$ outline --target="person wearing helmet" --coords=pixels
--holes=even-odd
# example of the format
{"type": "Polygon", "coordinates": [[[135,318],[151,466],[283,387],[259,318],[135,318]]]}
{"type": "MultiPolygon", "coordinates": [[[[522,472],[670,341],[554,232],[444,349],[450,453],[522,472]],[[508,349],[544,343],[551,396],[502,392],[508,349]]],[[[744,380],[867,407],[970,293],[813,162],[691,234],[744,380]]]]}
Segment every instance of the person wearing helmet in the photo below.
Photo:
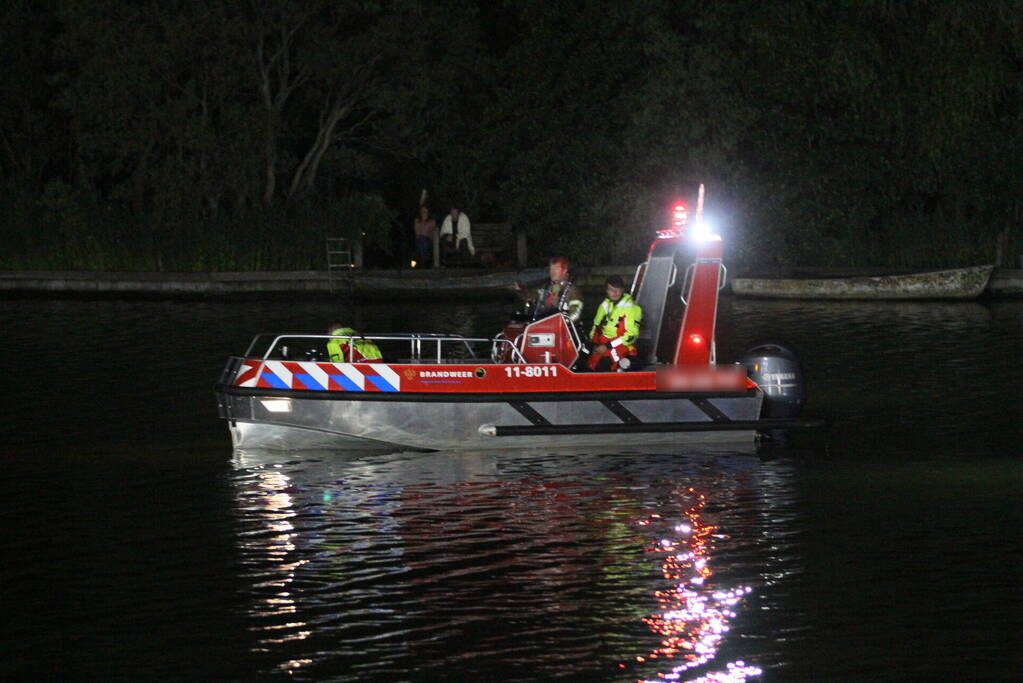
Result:
{"type": "Polygon", "coordinates": [[[593,347],[587,364],[590,370],[603,370],[620,371],[629,369],[633,358],[637,353],[636,344],[642,319],[642,309],[625,290],[625,285],[619,276],[609,276],[606,281],[606,298],[599,307],[590,334],[593,347]]]}
{"type": "Polygon", "coordinates": [[[327,342],[327,348],[329,359],[333,362],[349,363],[360,362],[370,363],[382,362],[382,355],[376,344],[369,340],[363,339],[357,331],[336,320],[328,328],[327,334],[334,337],[327,342]]]}

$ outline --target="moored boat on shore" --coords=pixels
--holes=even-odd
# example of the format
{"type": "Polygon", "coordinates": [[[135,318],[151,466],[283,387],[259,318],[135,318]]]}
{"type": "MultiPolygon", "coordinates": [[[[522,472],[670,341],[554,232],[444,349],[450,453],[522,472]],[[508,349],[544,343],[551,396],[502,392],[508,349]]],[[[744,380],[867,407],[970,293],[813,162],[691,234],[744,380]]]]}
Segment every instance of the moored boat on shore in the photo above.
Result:
{"type": "Polygon", "coordinates": [[[806,278],[733,278],[731,284],[732,292],[738,296],[770,298],[816,299],[975,299],[985,290],[994,267],[989,265],[915,273],[846,277],[806,278]]]}

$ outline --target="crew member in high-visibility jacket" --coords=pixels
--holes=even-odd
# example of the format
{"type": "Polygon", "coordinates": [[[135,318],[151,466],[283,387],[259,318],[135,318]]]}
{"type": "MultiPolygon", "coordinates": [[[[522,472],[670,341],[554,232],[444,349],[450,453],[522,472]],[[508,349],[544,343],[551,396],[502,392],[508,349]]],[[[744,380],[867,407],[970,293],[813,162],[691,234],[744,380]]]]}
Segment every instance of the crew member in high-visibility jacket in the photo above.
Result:
{"type": "Polygon", "coordinates": [[[612,276],[606,279],[606,298],[599,306],[590,335],[593,346],[588,363],[589,369],[619,371],[628,370],[637,352],[636,344],[642,319],[642,309],[625,290],[624,282],[617,276],[612,276]]]}
{"type": "Polygon", "coordinates": [[[369,340],[361,338],[358,332],[340,322],[334,322],[329,326],[327,334],[336,337],[327,341],[327,349],[330,360],[334,362],[350,363],[357,362],[373,363],[382,362],[382,355],[376,344],[369,340]]]}

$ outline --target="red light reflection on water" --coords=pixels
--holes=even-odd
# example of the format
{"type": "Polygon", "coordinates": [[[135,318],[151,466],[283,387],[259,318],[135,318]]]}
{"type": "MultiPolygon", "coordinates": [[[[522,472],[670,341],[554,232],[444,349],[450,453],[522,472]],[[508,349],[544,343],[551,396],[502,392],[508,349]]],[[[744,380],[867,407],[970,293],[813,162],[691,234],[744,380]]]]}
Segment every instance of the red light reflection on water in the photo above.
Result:
{"type": "Polygon", "coordinates": [[[727,588],[705,586],[713,573],[709,565],[710,541],[717,528],[701,520],[701,511],[706,503],[706,497],[689,487],[684,495],[695,499],[674,525],[660,514],[652,514],[636,523],[661,537],[650,542],[645,551],[661,555],[661,573],[667,584],[653,593],[659,609],[642,620],[661,639],[659,645],[645,655],[636,657],[634,662],[642,664],[660,660],[670,660],[670,670],[657,673],[655,678],[642,680],[685,680],[705,682],[737,683],[762,673],[761,669],[741,661],[727,663],[724,670],[706,673],[696,678],[685,678],[687,674],[697,674],[693,669],[709,664],[715,659],[722,640],[736,614],[734,609],[752,589],[747,586],[727,588]]]}

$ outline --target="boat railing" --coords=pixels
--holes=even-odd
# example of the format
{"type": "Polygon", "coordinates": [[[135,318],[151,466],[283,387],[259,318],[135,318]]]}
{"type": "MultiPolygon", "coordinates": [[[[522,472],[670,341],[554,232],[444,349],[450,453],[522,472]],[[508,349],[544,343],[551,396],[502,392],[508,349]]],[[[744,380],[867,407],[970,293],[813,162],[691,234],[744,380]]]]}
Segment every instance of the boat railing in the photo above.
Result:
{"type": "Polygon", "coordinates": [[[430,363],[442,364],[446,363],[489,362],[495,348],[509,347],[510,363],[526,363],[521,352],[511,341],[500,337],[488,338],[468,337],[456,334],[426,333],[390,333],[346,336],[340,335],[290,333],[283,334],[262,333],[255,336],[245,352],[245,357],[264,361],[278,359],[327,361],[326,343],[331,340],[340,340],[349,344],[356,340],[368,340],[376,343],[383,353],[385,361],[393,362],[430,363]],[[485,353],[478,352],[483,348],[487,348],[485,353]]]}
{"type": "Polygon", "coordinates": [[[630,290],[630,296],[636,296],[638,287],[642,280],[642,279],[646,272],[647,262],[645,261],[636,266],[630,290]]]}
{"type": "MultiPolygon", "coordinates": [[[[227,362],[222,370],[218,379],[218,385],[226,385],[231,383],[237,375],[238,371],[241,366],[244,359],[239,357],[232,356],[228,358],[227,362]]],[[[224,407],[218,400],[218,409],[221,414],[221,418],[225,416],[224,407]]]]}

